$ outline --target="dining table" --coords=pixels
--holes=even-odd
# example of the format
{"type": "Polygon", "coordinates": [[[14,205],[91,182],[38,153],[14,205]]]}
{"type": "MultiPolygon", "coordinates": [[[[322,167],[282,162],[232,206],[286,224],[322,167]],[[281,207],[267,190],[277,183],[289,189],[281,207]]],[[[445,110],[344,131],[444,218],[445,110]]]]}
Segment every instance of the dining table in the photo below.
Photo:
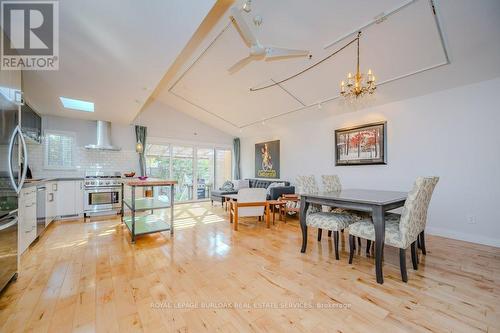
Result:
{"type": "Polygon", "coordinates": [[[303,238],[301,252],[305,253],[307,242],[307,236],[306,213],[310,204],[314,204],[371,213],[371,215],[375,230],[375,255],[376,277],[377,282],[383,284],[383,272],[382,265],[385,236],[385,212],[404,206],[408,193],[406,192],[366,189],[343,189],[340,191],[334,192],[300,193],[300,222],[303,238]]]}

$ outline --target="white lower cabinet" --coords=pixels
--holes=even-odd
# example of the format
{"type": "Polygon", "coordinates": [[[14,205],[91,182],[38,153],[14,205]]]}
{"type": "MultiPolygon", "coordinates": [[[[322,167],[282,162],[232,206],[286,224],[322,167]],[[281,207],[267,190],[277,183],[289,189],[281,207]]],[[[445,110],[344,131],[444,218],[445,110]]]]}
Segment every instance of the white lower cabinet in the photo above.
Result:
{"type": "Polygon", "coordinates": [[[57,186],[57,182],[48,182],[46,186],[46,227],[56,218],[57,214],[57,204],[56,200],[57,186]]]}
{"type": "MultiPolygon", "coordinates": [[[[46,226],[59,217],[67,217],[82,216],[84,207],[84,184],[83,180],[61,180],[57,181],[49,181],[46,185],[46,226]]],[[[19,229],[18,235],[19,253],[22,254],[36,238],[37,234],[37,209],[36,198],[37,190],[35,185],[21,190],[19,197],[18,207],[19,229]]]]}
{"type": "Polygon", "coordinates": [[[21,190],[19,199],[18,208],[19,228],[18,235],[19,253],[22,254],[36,238],[37,229],[36,206],[36,187],[32,186],[21,190]]]}
{"type": "Polygon", "coordinates": [[[76,181],[75,192],[74,196],[75,198],[75,211],[77,215],[82,215],[84,210],[84,181],[82,180],[78,180],[80,181],[76,181]]]}
{"type": "Polygon", "coordinates": [[[56,201],[57,210],[56,215],[60,217],[67,217],[79,215],[83,214],[83,181],[81,180],[74,181],[74,180],[67,180],[57,182],[56,201]]]}

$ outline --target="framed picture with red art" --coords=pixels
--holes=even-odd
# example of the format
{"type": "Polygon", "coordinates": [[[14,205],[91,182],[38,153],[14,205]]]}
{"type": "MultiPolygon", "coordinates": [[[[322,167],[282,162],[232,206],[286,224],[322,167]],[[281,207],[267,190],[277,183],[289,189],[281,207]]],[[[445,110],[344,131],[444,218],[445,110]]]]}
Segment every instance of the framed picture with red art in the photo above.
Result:
{"type": "Polygon", "coordinates": [[[387,134],[387,122],[380,122],[345,128],[335,130],[335,166],[365,165],[386,164],[387,148],[386,136],[387,134]]]}

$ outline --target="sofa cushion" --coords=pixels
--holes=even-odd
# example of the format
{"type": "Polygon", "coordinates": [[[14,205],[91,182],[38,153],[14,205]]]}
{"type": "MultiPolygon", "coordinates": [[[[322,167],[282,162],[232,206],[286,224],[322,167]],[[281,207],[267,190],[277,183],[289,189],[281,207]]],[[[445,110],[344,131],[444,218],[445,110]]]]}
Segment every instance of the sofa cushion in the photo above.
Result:
{"type": "Polygon", "coordinates": [[[255,179],[253,182],[253,188],[267,188],[271,182],[270,181],[262,180],[255,179]]]}
{"type": "Polygon", "coordinates": [[[284,187],[285,185],[285,183],[283,182],[273,182],[269,184],[267,188],[267,196],[270,196],[271,189],[275,187],[284,187]]]}
{"type": "Polygon", "coordinates": [[[231,194],[237,194],[238,192],[234,190],[224,191],[226,190],[214,190],[212,191],[211,192],[211,197],[221,197],[222,195],[231,194]]]}

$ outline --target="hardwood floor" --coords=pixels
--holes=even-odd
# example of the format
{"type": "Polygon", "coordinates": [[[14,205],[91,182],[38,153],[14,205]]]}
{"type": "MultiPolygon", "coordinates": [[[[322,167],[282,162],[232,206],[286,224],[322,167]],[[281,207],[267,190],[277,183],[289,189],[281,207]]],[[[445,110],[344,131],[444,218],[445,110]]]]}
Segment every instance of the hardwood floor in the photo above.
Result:
{"type": "Polygon", "coordinates": [[[255,219],[241,219],[239,231],[233,231],[222,208],[203,204],[177,205],[175,212],[176,230],[174,237],[156,234],[139,237],[135,245],[131,245],[128,232],[118,219],[84,223],[80,221],[57,223],[51,226],[43,236],[22,258],[19,278],[0,297],[0,332],[44,331],[57,332],[129,331],[160,332],[285,332],[500,332],[500,249],[436,237],[427,236],[427,257],[422,256],[418,272],[408,269],[408,284],[400,279],[398,249],[386,248],[384,268],[385,284],[379,285],[375,280],[373,259],[365,256],[365,242],[355,255],[353,265],[348,264],[347,233],[341,234],[340,261],[335,260],[332,238],[324,237],[318,244],[312,227],[306,254],[300,254],[301,234],[297,219],[289,219],[287,224],[278,221],[268,229],[255,219]]]}

